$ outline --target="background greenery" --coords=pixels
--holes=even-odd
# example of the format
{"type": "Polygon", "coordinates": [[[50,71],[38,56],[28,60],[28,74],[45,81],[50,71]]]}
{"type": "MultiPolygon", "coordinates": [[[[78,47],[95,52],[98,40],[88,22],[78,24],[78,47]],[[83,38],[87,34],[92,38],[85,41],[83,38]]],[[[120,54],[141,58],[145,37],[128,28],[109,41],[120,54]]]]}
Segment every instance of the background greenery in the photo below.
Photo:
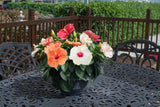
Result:
{"type": "MultiPolygon", "coordinates": [[[[160,19],[160,3],[148,3],[142,2],[144,3],[136,2],[125,2],[119,1],[115,2],[97,1],[90,1],[89,4],[85,4],[82,2],[63,2],[55,4],[49,3],[43,3],[23,2],[14,2],[7,4],[8,8],[11,9],[26,9],[33,8],[40,13],[45,14],[45,15],[52,14],[56,17],[70,16],[69,15],[70,11],[70,7],[74,7],[75,11],[75,15],[79,15],[78,16],[82,15],[86,15],[86,7],[91,7],[91,16],[97,16],[110,17],[129,18],[146,18],[146,11],[147,9],[151,9],[151,19],[160,19]]],[[[111,20],[109,25],[108,22],[101,21],[101,23],[99,20],[92,22],[92,26],[91,30],[95,32],[97,34],[101,36],[101,38],[103,38],[102,36],[104,36],[105,41],[108,41],[112,46],[116,46],[114,45],[117,44],[117,37],[119,40],[119,42],[127,40],[136,38],[137,39],[144,38],[144,36],[142,36],[142,33],[145,34],[145,29],[144,31],[142,30],[143,26],[143,23],[139,23],[139,30],[137,34],[137,27],[138,23],[136,22],[134,23],[134,27],[132,30],[132,22],[129,23],[129,27],[128,27],[127,26],[127,22],[124,23],[124,32],[122,32],[122,27],[123,25],[121,21],[119,24],[119,32],[117,28],[118,24],[117,26],[117,22],[115,22],[114,35],[113,32],[113,20],[112,22],[111,20]],[[103,35],[103,31],[102,29],[105,29],[105,35],[103,35]],[[94,30],[94,25],[96,24],[96,30],[94,30]],[[101,25],[101,29],[100,31],[99,29],[99,25],[101,25]],[[128,38],[127,35],[127,29],[129,28],[128,33],[128,38]],[[112,40],[114,41],[112,45],[112,40]],[[105,26],[103,26],[104,24],[105,22],[105,26]],[[118,37],[117,35],[118,32],[118,37]],[[108,29],[109,27],[109,31],[108,29]]],[[[156,34],[157,34],[156,29],[157,24],[154,24],[153,27],[153,35],[156,34]]],[[[159,26],[159,32],[160,30],[160,23],[159,26]]],[[[151,32],[151,28],[150,26],[150,30],[151,32]]]]}
{"type": "Polygon", "coordinates": [[[119,1],[115,2],[97,1],[92,1],[88,3],[90,4],[85,4],[82,2],[63,2],[55,4],[49,3],[42,3],[24,2],[11,2],[7,4],[8,9],[26,9],[33,8],[39,12],[45,14],[52,14],[56,16],[56,17],[69,16],[69,9],[70,7],[74,7],[75,9],[75,14],[78,15],[85,15],[86,13],[86,7],[91,7],[91,15],[94,16],[99,16],[112,17],[116,17],[135,18],[145,18],[146,16],[146,11],[147,9],[151,9],[151,18],[154,19],[160,19],[160,13],[159,15],[160,9],[160,3],[149,3],[131,2],[121,2],[119,1]]]}

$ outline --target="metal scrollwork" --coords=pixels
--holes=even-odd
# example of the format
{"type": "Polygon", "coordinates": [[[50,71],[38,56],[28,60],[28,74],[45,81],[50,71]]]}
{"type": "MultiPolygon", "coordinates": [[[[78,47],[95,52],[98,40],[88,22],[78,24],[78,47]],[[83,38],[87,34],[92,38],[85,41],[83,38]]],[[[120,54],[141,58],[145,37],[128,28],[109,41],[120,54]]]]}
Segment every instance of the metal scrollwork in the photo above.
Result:
{"type": "Polygon", "coordinates": [[[104,63],[104,71],[105,71],[104,75],[100,75],[93,83],[89,83],[85,89],[83,90],[81,95],[71,96],[62,96],[60,91],[54,88],[51,82],[46,82],[41,78],[42,72],[37,72],[35,71],[26,73],[0,82],[0,107],[17,107],[15,106],[22,107],[49,107],[54,107],[52,106],[59,107],[156,107],[160,106],[160,80],[159,82],[160,77],[160,73],[155,70],[142,67],[137,65],[121,63],[114,62],[113,67],[108,63],[104,63]]]}
{"type": "Polygon", "coordinates": [[[21,43],[9,42],[5,42],[7,43],[0,44],[0,76],[1,74],[3,78],[6,78],[14,76],[19,74],[22,73],[33,70],[36,68],[36,63],[35,58],[34,60],[31,56],[32,48],[30,44],[31,43],[21,43]]]}
{"type": "Polygon", "coordinates": [[[155,69],[158,70],[159,70],[160,62],[160,46],[156,46],[158,45],[150,41],[144,40],[129,40],[127,41],[122,43],[118,43],[115,48],[115,53],[113,57],[114,62],[115,61],[124,62],[132,64],[136,64],[138,65],[152,68],[153,63],[154,64],[156,65],[155,69]],[[156,60],[154,56],[150,56],[154,54],[157,55],[158,57],[156,60]],[[118,59],[119,57],[119,61],[118,59]],[[121,51],[122,50],[124,51],[121,51]]]}

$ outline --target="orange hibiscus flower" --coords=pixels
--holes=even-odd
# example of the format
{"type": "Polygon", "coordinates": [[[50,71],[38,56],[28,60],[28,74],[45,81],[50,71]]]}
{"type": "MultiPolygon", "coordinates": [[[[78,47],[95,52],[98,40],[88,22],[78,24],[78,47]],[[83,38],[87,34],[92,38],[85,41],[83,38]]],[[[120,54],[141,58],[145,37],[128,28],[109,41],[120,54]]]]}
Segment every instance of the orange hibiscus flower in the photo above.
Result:
{"type": "Polygon", "coordinates": [[[53,40],[52,36],[51,35],[50,37],[49,37],[44,41],[40,44],[42,44],[42,46],[46,46],[54,41],[53,40]]]}
{"type": "Polygon", "coordinates": [[[64,42],[74,46],[78,46],[85,45],[85,43],[77,42],[72,42],[68,40],[67,40],[64,42]]]}
{"type": "Polygon", "coordinates": [[[58,67],[56,66],[61,65],[65,64],[65,63],[67,59],[67,51],[59,46],[62,44],[58,41],[55,43],[57,44],[51,43],[45,47],[44,51],[47,55],[48,61],[48,65],[51,67],[58,67]]]}

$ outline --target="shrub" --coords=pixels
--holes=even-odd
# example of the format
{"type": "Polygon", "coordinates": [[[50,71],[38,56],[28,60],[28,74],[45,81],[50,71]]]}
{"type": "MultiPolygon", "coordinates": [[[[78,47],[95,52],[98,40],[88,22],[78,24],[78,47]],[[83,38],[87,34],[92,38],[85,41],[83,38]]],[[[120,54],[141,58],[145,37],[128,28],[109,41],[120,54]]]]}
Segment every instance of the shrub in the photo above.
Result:
{"type": "Polygon", "coordinates": [[[82,2],[63,2],[54,4],[50,3],[42,3],[24,2],[11,2],[7,4],[8,9],[22,9],[22,8],[26,10],[26,9],[33,8],[39,12],[45,14],[52,14],[57,17],[69,16],[69,9],[70,7],[74,7],[75,9],[75,14],[78,15],[85,15],[86,13],[86,7],[91,7],[91,15],[94,16],[99,16],[112,17],[116,17],[135,18],[145,18],[146,16],[146,11],[149,7],[152,11],[151,14],[151,18],[154,19],[160,19],[160,14],[156,14],[160,12],[160,3],[149,3],[131,2],[123,2],[119,1],[115,2],[97,1],[90,1],[89,4],[85,4],[82,2]]]}
{"type": "MultiPolygon", "coordinates": [[[[19,11],[21,10],[17,9],[14,9],[10,10],[0,10],[0,23],[10,22],[14,22],[20,19],[18,17],[19,15],[19,11]]],[[[37,11],[35,11],[35,20],[36,20],[42,17],[44,15],[41,14],[37,11]]],[[[23,12],[24,17],[25,15],[24,20],[28,20],[28,10],[22,10],[23,12]]]]}

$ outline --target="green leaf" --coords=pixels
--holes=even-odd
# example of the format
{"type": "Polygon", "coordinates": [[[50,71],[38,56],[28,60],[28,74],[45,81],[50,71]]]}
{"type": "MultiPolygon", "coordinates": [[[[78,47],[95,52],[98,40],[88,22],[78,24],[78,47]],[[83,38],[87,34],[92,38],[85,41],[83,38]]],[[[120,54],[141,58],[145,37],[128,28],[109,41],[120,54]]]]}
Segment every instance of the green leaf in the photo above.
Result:
{"type": "Polygon", "coordinates": [[[97,53],[97,55],[104,59],[105,57],[103,53],[97,53]]]}
{"type": "Polygon", "coordinates": [[[92,70],[93,70],[92,66],[87,66],[86,71],[89,76],[93,75],[92,74],[92,70]]]}
{"type": "Polygon", "coordinates": [[[76,75],[81,79],[83,79],[84,74],[85,72],[78,68],[76,68],[75,71],[76,75]]]}
{"type": "Polygon", "coordinates": [[[40,71],[44,68],[48,66],[47,59],[48,58],[43,58],[45,59],[41,61],[37,67],[37,71],[40,71]]]}
{"type": "Polygon", "coordinates": [[[70,63],[69,66],[69,71],[72,72],[75,70],[75,65],[72,63],[70,63]]]}
{"type": "Polygon", "coordinates": [[[100,70],[100,65],[95,63],[94,64],[94,69],[95,67],[94,74],[96,78],[99,74],[100,70]]]}
{"type": "Polygon", "coordinates": [[[58,71],[60,68],[60,66],[55,67],[56,70],[58,71]]]}
{"type": "Polygon", "coordinates": [[[66,81],[67,81],[67,77],[64,72],[61,71],[60,74],[61,78],[66,81]]]}
{"type": "Polygon", "coordinates": [[[61,68],[63,72],[66,72],[67,68],[68,70],[68,65],[69,65],[67,61],[64,65],[61,65],[61,68]]]}
{"type": "Polygon", "coordinates": [[[93,61],[92,59],[89,65],[93,64],[94,63],[94,59],[93,61]]]}
{"type": "Polygon", "coordinates": [[[85,71],[86,65],[80,65],[81,70],[84,71],[85,71]]]}
{"type": "Polygon", "coordinates": [[[52,68],[49,68],[45,70],[42,76],[42,78],[46,81],[50,80],[49,79],[50,69],[52,68]]]}
{"type": "Polygon", "coordinates": [[[77,75],[75,73],[71,73],[70,75],[70,79],[69,77],[70,81],[74,81],[78,79],[77,75]]]}
{"type": "Polygon", "coordinates": [[[60,82],[60,86],[63,91],[68,92],[69,92],[72,86],[72,85],[65,81],[61,80],[60,82]]]}
{"type": "Polygon", "coordinates": [[[93,82],[93,80],[95,79],[92,74],[90,77],[89,75],[84,75],[85,80],[88,81],[93,82]]]}
{"type": "Polygon", "coordinates": [[[113,66],[113,61],[112,60],[108,58],[107,60],[110,62],[111,66],[113,66]]]}

